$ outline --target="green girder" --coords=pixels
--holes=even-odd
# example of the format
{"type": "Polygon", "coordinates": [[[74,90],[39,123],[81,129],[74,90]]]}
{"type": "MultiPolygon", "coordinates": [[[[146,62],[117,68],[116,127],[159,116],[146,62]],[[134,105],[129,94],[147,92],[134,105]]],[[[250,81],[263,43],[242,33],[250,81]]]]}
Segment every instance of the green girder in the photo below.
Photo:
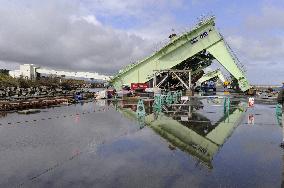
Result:
{"type": "Polygon", "coordinates": [[[203,75],[197,82],[200,86],[203,82],[204,82],[216,77],[218,77],[220,81],[222,81],[223,84],[225,81],[225,79],[220,69],[216,69],[218,70],[212,71],[203,75]]]}

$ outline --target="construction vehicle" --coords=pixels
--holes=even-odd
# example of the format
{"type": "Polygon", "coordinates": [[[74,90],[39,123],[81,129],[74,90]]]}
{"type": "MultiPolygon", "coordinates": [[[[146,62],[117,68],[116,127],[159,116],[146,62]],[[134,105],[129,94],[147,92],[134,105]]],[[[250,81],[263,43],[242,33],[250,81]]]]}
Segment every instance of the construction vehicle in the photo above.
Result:
{"type": "Polygon", "coordinates": [[[206,92],[212,90],[212,91],[216,91],[216,81],[220,80],[220,81],[224,87],[229,85],[229,82],[225,80],[225,78],[222,73],[220,69],[217,69],[217,70],[209,72],[203,75],[196,83],[195,91],[199,91],[201,90],[206,92]]]}

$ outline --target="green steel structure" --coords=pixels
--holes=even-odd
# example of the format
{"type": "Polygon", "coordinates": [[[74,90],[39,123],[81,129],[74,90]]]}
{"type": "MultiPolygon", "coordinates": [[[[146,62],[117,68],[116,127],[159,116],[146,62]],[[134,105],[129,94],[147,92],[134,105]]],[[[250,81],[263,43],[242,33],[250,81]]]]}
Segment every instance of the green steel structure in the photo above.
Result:
{"type": "Polygon", "coordinates": [[[250,86],[243,71],[238,64],[238,61],[233,54],[224,39],[215,26],[215,18],[213,17],[199,23],[195,28],[188,32],[181,35],[171,38],[170,42],[158,51],[149,57],[135,64],[132,64],[121,70],[120,70],[118,74],[114,76],[110,82],[116,89],[120,89],[123,84],[129,85],[132,83],[145,83],[151,81],[156,70],[161,70],[172,69],[191,70],[193,76],[204,69],[205,67],[210,66],[213,60],[217,60],[230,74],[238,80],[239,86],[242,91],[249,90],[250,86]]]}
{"type": "Polygon", "coordinates": [[[197,85],[201,85],[204,82],[209,80],[213,78],[219,78],[220,82],[221,80],[223,84],[226,81],[220,69],[217,69],[217,70],[210,72],[209,72],[205,74],[197,81],[197,85]]]}

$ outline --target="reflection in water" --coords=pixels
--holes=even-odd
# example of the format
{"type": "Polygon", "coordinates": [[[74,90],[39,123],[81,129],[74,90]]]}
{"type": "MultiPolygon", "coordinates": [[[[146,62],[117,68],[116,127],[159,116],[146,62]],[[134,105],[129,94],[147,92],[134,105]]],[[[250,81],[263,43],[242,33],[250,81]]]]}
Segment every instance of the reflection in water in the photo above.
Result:
{"type": "Polygon", "coordinates": [[[249,114],[248,117],[248,123],[247,121],[248,125],[254,125],[255,119],[254,115],[253,114],[249,114]]]}
{"type": "Polygon", "coordinates": [[[78,124],[80,121],[80,115],[78,114],[76,114],[75,118],[75,122],[78,124]]]}
{"type": "Polygon", "coordinates": [[[222,102],[223,101],[219,98],[214,97],[210,97],[208,98],[207,99],[207,103],[210,104],[210,103],[215,104],[221,104],[222,102]]]}
{"type": "Polygon", "coordinates": [[[3,118],[7,116],[7,113],[5,112],[0,112],[0,118],[3,118]]]}
{"type": "Polygon", "coordinates": [[[284,123],[284,117],[282,117],[282,108],[280,104],[278,104],[277,103],[276,108],[275,114],[278,125],[280,125],[280,126],[284,124],[283,121],[284,123]]]}
{"type": "MultiPolygon", "coordinates": [[[[145,117],[145,124],[152,128],[154,131],[167,140],[173,145],[186,152],[200,161],[208,167],[213,168],[212,163],[211,165],[214,156],[232,133],[241,120],[244,114],[244,106],[238,102],[232,102],[232,107],[215,123],[213,123],[205,116],[195,111],[203,107],[202,101],[192,100],[186,104],[178,105],[177,104],[168,106],[164,109],[164,113],[157,114],[153,113],[148,113],[145,117]]],[[[117,108],[126,117],[130,119],[137,120],[135,113],[129,105],[130,108],[117,108]]],[[[214,101],[214,104],[219,103],[219,101],[214,101]]]]}

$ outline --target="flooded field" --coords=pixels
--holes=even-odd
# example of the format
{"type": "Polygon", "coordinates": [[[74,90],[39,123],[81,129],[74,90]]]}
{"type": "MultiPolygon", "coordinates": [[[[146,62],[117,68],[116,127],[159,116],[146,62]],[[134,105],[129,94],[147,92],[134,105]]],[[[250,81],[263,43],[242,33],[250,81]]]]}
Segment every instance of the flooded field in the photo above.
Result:
{"type": "Polygon", "coordinates": [[[232,100],[230,109],[225,112],[222,99],[214,98],[204,98],[182,106],[167,108],[166,112],[156,115],[152,113],[150,104],[143,122],[138,122],[132,109],[121,101],[117,104],[106,101],[89,102],[80,104],[43,109],[40,113],[25,115],[15,113],[3,114],[0,120],[0,187],[152,187],[281,187],[282,180],[284,180],[284,154],[279,145],[282,140],[282,129],[277,123],[277,119],[275,115],[275,105],[267,105],[257,104],[252,108],[247,109],[240,99],[232,100]]]}

